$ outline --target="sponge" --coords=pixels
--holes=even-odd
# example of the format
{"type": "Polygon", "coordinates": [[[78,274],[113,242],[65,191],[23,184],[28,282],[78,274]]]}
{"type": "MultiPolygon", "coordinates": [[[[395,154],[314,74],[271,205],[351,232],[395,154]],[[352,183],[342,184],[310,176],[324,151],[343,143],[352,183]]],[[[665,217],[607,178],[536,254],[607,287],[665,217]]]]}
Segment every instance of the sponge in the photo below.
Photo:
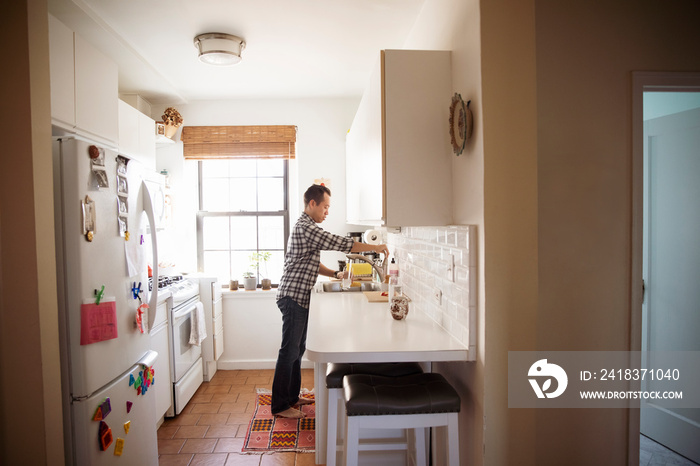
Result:
{"type": "Polygon", "coordinates": [[[352,272],[355,277],[362,276],[372,276],[372,266],[367,263],[351,263],[352,272]]]}

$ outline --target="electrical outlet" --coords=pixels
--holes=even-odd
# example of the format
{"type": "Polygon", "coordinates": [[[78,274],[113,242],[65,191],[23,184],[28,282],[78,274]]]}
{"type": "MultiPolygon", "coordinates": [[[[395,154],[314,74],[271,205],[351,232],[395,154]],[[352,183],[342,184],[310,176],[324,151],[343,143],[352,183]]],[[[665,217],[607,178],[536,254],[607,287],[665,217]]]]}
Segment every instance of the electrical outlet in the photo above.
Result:
{"type": "Polygon", "coordinates": [[[433,293],[433,302],[438,305],[441,305],[442,297],[442,291],[439,289],[435,289],[433,293]]]}
{"type": "Polygon", "coordinates": [[[447,269],[446,278],[449,282],[454,283],[455,281],[455,263],[454,256],[453,254],[449,254],[447,258],[447,269]]]}

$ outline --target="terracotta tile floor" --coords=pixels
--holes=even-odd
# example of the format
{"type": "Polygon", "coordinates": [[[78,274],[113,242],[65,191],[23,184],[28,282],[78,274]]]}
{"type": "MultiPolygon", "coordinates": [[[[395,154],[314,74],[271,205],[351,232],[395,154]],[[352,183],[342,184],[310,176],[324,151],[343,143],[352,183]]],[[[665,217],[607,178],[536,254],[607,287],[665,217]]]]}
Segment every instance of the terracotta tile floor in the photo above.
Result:
{"type": "MultiPolygon", "coordinates": [[[[247,370],[225,371],[219,370],[210,382],[204,382],[180,415],[166,420],[158,431],[159,465],[172,465],[193,466],[197,465],[288,466],[314,466],[315,453],[289,453],[243,454],[241,450],[249,422],[255,407],[256,388],[271,388],[274,370],[247,370]]],[[[314,378],[312,369],[303,369],[302,374],[302,388],[313,388],[314,378]]]]}

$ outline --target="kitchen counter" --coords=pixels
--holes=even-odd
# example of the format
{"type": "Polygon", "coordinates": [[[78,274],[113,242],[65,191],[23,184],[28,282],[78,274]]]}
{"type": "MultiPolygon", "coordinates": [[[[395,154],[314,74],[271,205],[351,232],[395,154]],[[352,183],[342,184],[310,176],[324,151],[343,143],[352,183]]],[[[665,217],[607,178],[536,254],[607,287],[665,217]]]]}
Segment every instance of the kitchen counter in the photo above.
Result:
{"type": "Polygon", "coordinates": [[[429,363],[436,361],[468,361],[468,348],[457,340],[413,304],[405,320],[397,321],[391,317],[388,303],[369,303],[362,292],[338,292],[334,293],[312,293],[305,356],[315,363],[316,424],[316,464],[326,464],[326,446],[327,394],[325,382],[326,364],[336,362],[402,362],[411,361],[429,363]]]}
{"type": "Polygon", "coordinates": [[[466,361],[469,349],[450,335],[434,321],[412,304],[408,315],[404,320],[396,321],[391,316],[388,303],[369,303],[362,292],[333,292],[329,293],[313,293],[311,298],[306,356],[310,361],[326,363],[333,362],[394,362],[417,361],[466,361]]]}

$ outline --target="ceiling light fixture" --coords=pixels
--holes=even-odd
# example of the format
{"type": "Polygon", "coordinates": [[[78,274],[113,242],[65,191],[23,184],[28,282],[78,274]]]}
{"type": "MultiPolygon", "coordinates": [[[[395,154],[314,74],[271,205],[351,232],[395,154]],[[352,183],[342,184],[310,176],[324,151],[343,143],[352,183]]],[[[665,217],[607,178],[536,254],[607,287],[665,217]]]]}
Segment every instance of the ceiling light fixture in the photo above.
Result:
{"type": "Polygon", "coordinates": [[[194,38],[194,44],[198,51],[200,60],[205,63],[213,65],[222,66],[235,65],[241,61],[241,53],[245,46],[243,39],[233,35],[222,33],[206,33],[198,35],[194,38]]]}

